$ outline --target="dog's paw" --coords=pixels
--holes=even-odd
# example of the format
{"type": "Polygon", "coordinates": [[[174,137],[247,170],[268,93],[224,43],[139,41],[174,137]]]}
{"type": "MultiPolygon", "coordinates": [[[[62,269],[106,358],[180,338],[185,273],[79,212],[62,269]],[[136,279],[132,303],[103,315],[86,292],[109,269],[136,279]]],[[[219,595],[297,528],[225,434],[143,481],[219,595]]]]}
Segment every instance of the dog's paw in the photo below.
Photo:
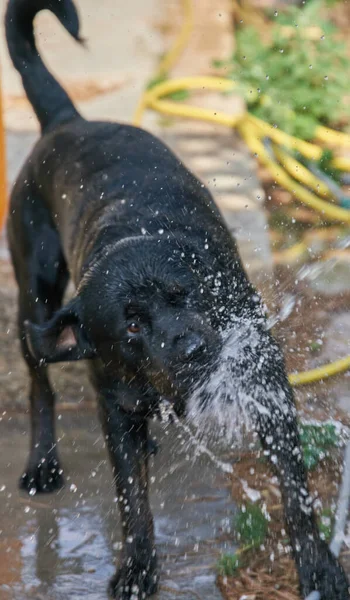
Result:
{"type": "Polygon", "coordinates": [[[56,491],[64,485],[63,473],[57,457],[51,453],[37,453],[30,456],[27,466],[19,481],[19,488],[26,491],[31,495],[35,495],[37,493],[50,493],[56,491]]]}
{"type": "Polygon", "coordinates": [[[133,566],[127,564],[122,566],[117,572],[111,580],[109,584],[108,591],[110,598],[117,600],[142,600],[156,593],[159,579],[155,567],[144,569],[141,566],[134,562],[133,566]]]}
{"type": "Polygon", "coordinates": [[[342,567],[338,561],[330,551],[325,543],[322,542],[322,547],[317,549],[316,553],[316,561],[310,559],[313,553],[308,556],[304,554],[305,558],[299,565],[299,569],[303,598],[307,597],[314,590],[319,592],[322,600],[350,600],[349,587],[349,583],[342,567]]]}

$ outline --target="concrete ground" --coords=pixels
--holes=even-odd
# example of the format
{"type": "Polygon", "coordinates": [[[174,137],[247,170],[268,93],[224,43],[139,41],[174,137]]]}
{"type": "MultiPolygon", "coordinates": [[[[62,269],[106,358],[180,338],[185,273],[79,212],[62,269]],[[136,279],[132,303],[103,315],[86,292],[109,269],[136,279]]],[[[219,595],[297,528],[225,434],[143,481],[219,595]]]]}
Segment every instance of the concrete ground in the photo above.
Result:
{"type": "MultiPolygon", "coordinates": [[[[106,586],[115,569],[120,543],[119,513],[115,500],[111,472],[99,425],[94,414],[89,412],[59,415],[58,428],[60,452],[65,471],[66,487],[54,495],[31,497],[18,493],[17,478],[23,469],[28,445],[27,419],[23,416],[2,416],[0,423],[1,452],[0,457],[0,599],[6,600],[107,600],[106,586]]],[[[202,456],[194,461],[192,447],[187,445],[188,440],[174,426],[165,427],[155,424],[152,430],[160,445],[160,452],[151,462],[151,502],[155,518],[156,541],[159,553],[161,576],[161,589],[155,600],[200,599],[220,600],[221,596],[215,585],[215,565],[221,552],[233,551],[229,536],[234,507],[230,497],[229,481],[202,456]]]]}

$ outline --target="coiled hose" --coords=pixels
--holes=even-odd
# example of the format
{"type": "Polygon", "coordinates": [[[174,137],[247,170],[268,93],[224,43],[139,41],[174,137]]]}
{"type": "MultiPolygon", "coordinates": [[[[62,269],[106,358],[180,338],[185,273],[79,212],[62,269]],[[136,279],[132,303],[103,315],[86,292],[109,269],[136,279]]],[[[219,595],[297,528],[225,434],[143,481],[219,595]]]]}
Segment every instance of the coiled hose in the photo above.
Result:
{"type": "MultiPolygon", "coordinates": [[[[324,221],[336,221],[343,224],[350,224],[350,211],[333,202],[334,194],[327,184],[290,155],[286,150],[298,152],[310,161],[320,160],[323,150],[321,146],[297,138],[277,129],[246,111],[238,115],[232,115],[222,112],[178,103],[166,97],[176,92],[186,90],[215,90],[219,92],[229,92],[235,90],[235,84],[231,79],[216,77],[196,76],[175,79],[159,83],[144,92],[138,104],[133,121],[134,125],[140,126],[146,108],[170,116],[193,119],[210,122],[237,129],[251,151],[268,170],[275,181],[294,195],[298,200],[319,213],[324,221]],[[264,144],[266,137],[271,143],[274,155],[272,157],[264,144]]],[[[181,0],[184,17],[182,27],[172,47],[162,60],[154,81],[165,76],[174,65],[187,44],[192,32],[193,23],[192,4],[191,0],[181,0]]],[[[289,374],[290,383],[294,386],[314,383],[350,369],[350,356],[320,367],[300,373],[289,374]]],[[[329,143],[345,148],[350,148],[350,136],[319,125],[315,134],[315,139],[322,143],[329,143]]],[[[335,157],[332,161],[332,165],[339,170],[350,171],[350,159],[343,157],[335,157]]],[[[298,248],[294,247],[289,252],[299,252],[305,246],[299,243],[298,248]]]]}

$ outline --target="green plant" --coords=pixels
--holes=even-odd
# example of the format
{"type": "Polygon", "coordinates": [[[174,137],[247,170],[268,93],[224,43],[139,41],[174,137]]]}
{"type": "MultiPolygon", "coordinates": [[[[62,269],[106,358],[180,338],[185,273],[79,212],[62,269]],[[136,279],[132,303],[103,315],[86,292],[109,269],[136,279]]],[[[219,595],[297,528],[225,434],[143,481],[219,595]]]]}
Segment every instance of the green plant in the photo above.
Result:
{"type": "Polygon", "coordinates": [[[220,575],[227,576],[233,576],[238,568],[243,567],[243,561],[242,556],[246,551],[259,547],[264,541],[267,534],[268,522],[261,509],[258,505],[250,503],[238,511],[233,521],[233,525],[237,537],[242,545],[235,554],[224,554],[219,560],[217,564],[217,568],[220,575]]]}
{"type": "MultiPolygon", "coordinates": [[[[183,101],[189,98],[190,94],[188,90],[179,90],[172,93],[167,96],[166,97],[170,98],[175,101],[183,101]]],[[[147,90],[151,89],[157,85],[165,82],[168,81],[169,77],[167,75],[163,74],[154,78],[149,81],[146,87],[147,90]]]]}
{"type": "Polygon", "coordinates": [[[259,505],[248,503],[245,507],[240,509],[234,519],[233,524],[236,534],[242,544],[251,548],[257,548],[263,543],[267,534],[268,522],[259,505]]]}
{"type": "Polygon", "coordinates": [[[334,514],[330,508],[325,508],[321,513],[318,521],[319,529],[321,536],[325,541],[329,542],[331,538],[333,529],[334,519],[334,514]]]}
{"type": "Polygon", "coordinates": [[[223,554],[217,563],[217,569],[220,575],[229,577],[230,576],[234,576],[238,568],[242,567],[241,557],[237,554],[223,554]]]}
{"type": "Polygon", "coordinates": [[[322,344],[319,342],[315,341],[311,341],[309,344],[309,348],[312,353],[317,353],[322,348],[322,344]]]}
{"type": "Polygon", "coordinates": [[[237,88],[243,95],[247,103],[249,111],[258,117],[279,127],[289,133],[304,139],[312,139],[318,124],[333,125],[350,118],[350,104],[343,100],[349,92],[348,84],[350,69],[350,62],[345,45],[338,39],[337,30],[329,21],[322,17],[319,1],[306,4],[303,9],[292,7],[280,13],[272,26],[270,41],[264,41],[258,31],[252,27],[240,27],[236,33],[236,51],[229,61],[215,61],[217,68],[225,66],[227,74],[237,83],[237,88]],[[289,32],[287,36],[285,25],[289,32]],[[319,30],[319,34],[313,34],[319,30]]]}
{"type": "MultiPolygon", "coordinates": [[[[338,3],[342,2],[344,0],[325,0],[327,6],[331,7],[338,3]]],[[[316,1],[320,1],[318,0],[313,0],[316,1]]]]}
{"type": "Polygon", "coordinates": [[[339,438],[335,426],[329,423],[322,425],[317,425],[303,424],[299,426],[301,444],[302,444],[305,466],[310,470],[314,469],[319,463],[319,462],[329,454],[329,450],[337,446],[339,442],[339,438]]]}
{"type": "Polygon", "coordinates": [[[326,149],[322,151],[322,155],[317,164],[317,165],[322,172],[329,177],[333,179],[336,183],[340,184],[342,180],[342,172],[336,169],[332,164],[334,158],[334,154],[330,149],[326,149]]]}

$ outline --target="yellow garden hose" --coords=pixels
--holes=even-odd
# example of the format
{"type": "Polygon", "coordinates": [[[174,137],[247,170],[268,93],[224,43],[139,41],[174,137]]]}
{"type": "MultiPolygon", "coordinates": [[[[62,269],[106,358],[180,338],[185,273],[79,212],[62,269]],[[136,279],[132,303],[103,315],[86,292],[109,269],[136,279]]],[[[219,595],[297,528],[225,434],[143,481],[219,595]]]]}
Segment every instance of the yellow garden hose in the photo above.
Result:
{"type": "Polygon", "coordinates": [[[326,127],[322,126],[318,126],[316,130],[315,137],[318,140],[327,144],[333,145],[339,147],[345,147],[350,148],[350,136],[345,133],[336,131],[326,127]]]}
{"type": "Polygon", "coordinates": [[[303,184],[321,196],[331,199],[332,195],[327,185],[321,181],[299,162],[290,155],[281,149],[277,144],[273,144],[273,150],[275,155],[279,162],[289,174],[303,184]]]}
{"type": "MultiPolygon", "coordinates": [[[[268,168],[273,178],[278,184],[292,192],[298,199],[311,208],[321,213],[324,221],[338,221],[342,223],[350,224],[350,211],[321,199],[291,178],[283,168],[275,161],[271,159],[263,144],[259,138],[255,133],[254,129],[250,123],[244,123],[240,122],[237,127],[242,137],[246,142],[249,148],[258,158],[261,163],[268,168]]],[[[314,177],[310,172],[313,181],[314,177]]]]}
{"type": "Polygon", "coordinates": [[[308,254],[308,246],[302,241],[297,243],[292,246],[282,250],[273,254],[274,262],[278,264],[284,264],[289,265],[291,262],[295,262],[298,258],[301,258],[308,254]]]}
{"type": "Polygon", "coordinates": [[[177,35],[174,43],[170,50],[165,55],[158,66],[157,76],[167,75],[174,65],[187,45],[192,33],[193,27],[193,9],[191,0],[184,0],[182,3],[182,8],[183,14],[181,30],[177,35]]]}
{"type": "Polygon", "coordinates": [[[344,358],[311,370],[303,372],[297,373],[293,373],[289,375],[289,380],[292,386],[296,386],[305,384],[309,384],[315,382],[320,381],[348,370],[350,369],[350,356],[344,358]]]}
{"type": "MultiPolygon", "coordinates": [[[[269,171],[275,181],[294,195],[298,200],[321,214],[324,221],[335,221],[345,224],[350,224],[350,211],[338,206],[333,202],[332,194],[325,183],[321,181],[304,166],[283,150],[285,149],[297,151],[309,160],[320,161],[324,149],[319,145],[302,140],[288,134],[259,119],[246,111],[239,115],[232,115],[221,112],[183,104],[173,101],[168,97],[175,92],[186,90],[215,90],[221,92],[232,92],[235,87],[234,81],[226,78],[197,76],[164,81],[155,85],[143,93],[135,113],[133,124],[139,127],[145,110],[150,109],[169,116],[195,119],[215,123],[237,129],[251,151],[269,171]],[[261,140],[267,137],[271,142],[276,161],[272,159],[261,140]]],[[[192,0],[182,0],[184,18],[182,28],[169,53],[164,57],[159,66],[156,79],[165,78],[184,49],[191,34],[193,25],[192,0]]],[[[294,386],[312,383],[332,376],[350,369],[350,356],[345,358],[309,371],[289,374],[290,383],[294,386]]],[[[350,149],[350,136],[324,127],[319,126],[316,131],[315,139],[322,143],[350,149]]],[[[332,166],[342,171],[350,171],[350,159],[343,157],[335,157],[332,161],[332,166]]],[[[284,252],[305,252],[306,246],[302,241],[295,247],[284,252]]]]}
{"type": "Polygon", "coordinates": [[[171,101],[161,101],[160,99],[178,91],[187,90],[203,90],[208,91],[231,92],[235,89],[234,82],[228,79],[216,77],[202,76],[196,77],[185,77],[160,83],[150,89],[144,92],[136,110],[133,121],[133,125],[140,126],[143,114],[147,107],[158,111],[159,105],[162,109],[161,112],[170,116],[178,116],[203,120],[209,120],[225,126],[235,127],[240,117],[187,105],[181,105],[177,102],[171,101]]]}

